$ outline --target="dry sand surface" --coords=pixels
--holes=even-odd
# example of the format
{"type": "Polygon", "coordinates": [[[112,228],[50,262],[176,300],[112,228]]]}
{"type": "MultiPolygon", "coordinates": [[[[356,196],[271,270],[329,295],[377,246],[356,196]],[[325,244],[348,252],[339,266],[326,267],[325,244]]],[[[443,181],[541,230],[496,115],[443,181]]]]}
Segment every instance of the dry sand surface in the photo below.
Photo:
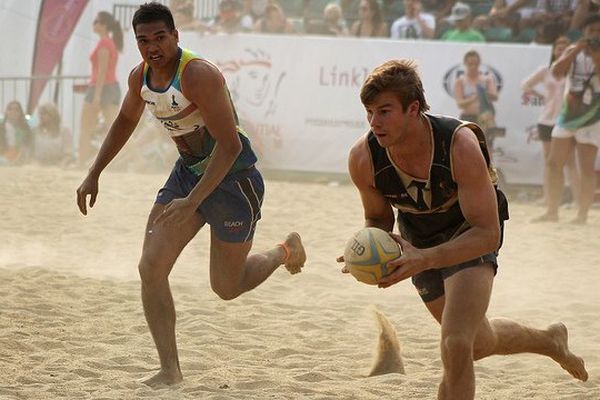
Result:
{"type": "MultiPolygon", "coordinates": [[[[102,176],[99,200],[87,218],[77,214],[75,192],[84,172],[32,167],[1,167],[0,178],[0,399],[285,399],[434,399],[441,372],[438,345],[439,328],[427,314],[410,282],[384,290],[362,284],[340,273],[334,258],[342,253],[345,240],[362,225],[362,210],[354,187],[323,182],[267,180],[267,194],[254,248],[263,250],[282,240],[288,230],[297,230],[303,236],[309,257],[303,273],[291,276],[282,268],[260,287],[231,302],[222,301],[210,290],[208,276],[208,232],[202,230],[181,256],[171,276],[178,317],[177,331],[184,382],[171,388],[151,389],[137,382],[158,367],[157,356],[142,313],[137,276],[137,267],[146,215],[166,174],[154,175],[108,172],[102,176]],[[382,311],[397,330],[406,374],[391,374],[368,378],[378,334],[372,306],[382,311]]],[[[489,315],[508,316],[540,328],[561,319],[569,328],[571,350],[585,358],[590,376],[589,382],[577,382],[551,360],[536,355],[499,356],[476,362],[477,399],[600,399],[600,210],[593,209],[588,226],[576,227],[564,223],[532,224],[527,221],[542,210],[537,206],[513,202],[489,315]]],[[[562,220],[573,217],[574,210],[562,210],[562,220]]]]}

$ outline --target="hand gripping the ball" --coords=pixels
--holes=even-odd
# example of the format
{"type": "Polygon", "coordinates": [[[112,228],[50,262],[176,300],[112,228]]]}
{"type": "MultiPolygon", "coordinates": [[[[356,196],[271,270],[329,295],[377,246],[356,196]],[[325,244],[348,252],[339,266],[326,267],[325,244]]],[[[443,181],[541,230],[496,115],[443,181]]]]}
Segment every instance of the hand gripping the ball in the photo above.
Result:
{"type": "Polygon", "coordinates": [[[398,234],[390,233],[390,235],[400,246],[402,250],[401,256],[389,262],[388,266],[393,272],[379,280],[378,286],[381,288],[386,288],[411,277],[421,272],[431,268],[428,264],[428,260],[425,255],[426,249],[419,249],[413,246],[399,235],[398,234]]]}
{"type": "Polygon", "coordinates": [[[337,258],[337,262],[344,262],[345,265],[341,272],[348,272],[360,282],[372,285],[377,285],[382,277],[391,273],[395,267],[392,267],[389,262],[399,257],[402,252],[396,241],[385,231],[375,227],[365,227],[356,232],[347,242],[345,248],[343,256],[337,258]]]}

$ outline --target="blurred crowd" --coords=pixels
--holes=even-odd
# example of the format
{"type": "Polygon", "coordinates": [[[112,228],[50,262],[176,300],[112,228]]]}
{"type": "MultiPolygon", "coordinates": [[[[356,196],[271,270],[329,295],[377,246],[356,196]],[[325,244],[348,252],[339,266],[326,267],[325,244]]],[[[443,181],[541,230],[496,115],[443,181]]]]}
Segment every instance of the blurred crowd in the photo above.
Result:
{"type": "Polygon", "coordinates": [[[450,41],[483,42],[510,42],[551,44],[561,35],[576,41],[581,35],[581,25],[588,15],[599,13],[600,0],[367,0],[219,0],[218,15],[211,19],[196,19],[195,0],[169,0],[170,6],[174,13],[179,30],[192,30],[205,33],[235,33],[248,32],[278,34],[307,34],[360,37],[379,37],[411,39],[434,39],[450,41]]]}
{"type": "MultiPolygon", "coordinates": [[[[0,165],[21,165],[32,164],[65,168],[87,168],[89,163],[81,163],[75,139],[70,129],[64,125],[58,107],[52,102],[44,103],[37,107],[37,112],[30,116],[25,114],[22,104],[18,101],[10,101],[0,117],[0,165]]],[[[145,114],[124,151],[115,160],[113,169],[141,172],[156,172],[170,167],[178,155],[168,136],[149,114],[145,114]]],[[[100,119],[89,138],[91,150],[95,155],[106,134],[108,121],[100,119]]]]}

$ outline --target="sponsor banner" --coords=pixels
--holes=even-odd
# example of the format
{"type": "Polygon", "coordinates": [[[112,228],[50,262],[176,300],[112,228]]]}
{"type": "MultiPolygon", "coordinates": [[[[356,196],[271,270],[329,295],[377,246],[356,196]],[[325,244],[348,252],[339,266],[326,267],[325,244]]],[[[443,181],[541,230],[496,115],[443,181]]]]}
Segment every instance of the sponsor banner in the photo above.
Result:
{"type": "MultiPolygon", "coordinates": [[[[36,76],[47,76],[51,75],[54,69],[62,57],[63,51],[89,0],[43,0],[41,4],[36,35],[31,75],[36,76]]],[[[32,81],[27,109],[27,113],[32,113],[35,108],[44,89],[47,83],[47,79],[37,79],[32,81]]]]}
{"type": "Polygon", "coordinates": [[[376,66],[392,58],[413,58],[419,67],[431,113],[458,116],[459,111],[452,95],[453,82],[463,71],[463,56],[469,50],[475,49],[481,56],[483,73],[494,74],[500,98],[494,103],[497,125],[506,129],[506,136],[495,140],[494,159],[507,182],[523,184],[541,183],[543,166],[541,145],[536,138],[535,125],[542,108],[541,102],[523,97],[520,86],[525,77],[550,58],[550,48],[546,46],[452,43],[433,41],[402,41],[398,40],[256,35],[225,35],[203,36],[190,32],[181,32],[181,45],[199,53],[217,64],[224,73],[244,129],[249,133],[264,169],[343,173],[347,171],[347,155],[352,144],[369,130],[365,112],[359,97],[360,88],[367,74],[376,66]]]}

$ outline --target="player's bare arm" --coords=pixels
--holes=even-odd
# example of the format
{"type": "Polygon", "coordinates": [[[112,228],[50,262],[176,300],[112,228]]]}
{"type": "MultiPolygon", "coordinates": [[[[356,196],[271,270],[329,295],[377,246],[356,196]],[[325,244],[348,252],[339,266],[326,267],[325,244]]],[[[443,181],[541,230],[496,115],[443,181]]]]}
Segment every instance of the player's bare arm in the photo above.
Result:
{"type": "Polygon", "coordinates": [[[473,259],[479,256],[495,251],[498,246],[500,234],[496,193],[491,180],[484,157],[480,149],[478,141],[474,133],[468,127],[463,127],[455,134],[452,152],[452,164],[454,179],[457,184],[459,201],[463,215],[471,228],[454,239],[440,245],[428,249],[428,258],[435,269],[456,264],[473,259]]]}
{"type": "MultiPolygon", "coordinates": [[[[363,135],[353,146],[350,151],[348,165],[350,177],[359,191],[363,207],[366,227],[377,227],[388,232],[392,231],[394,222],[394,215],[392,207],[386,199],[375,189],[373,179],[373,165],[369,154],[367,140],[367,135],[363,135]]],[[[339,262],[344,262],[344,257],[340,256],[335,259],[339,262]]],[[[350,271],[344,265],[342,272],[347,273],[350,271]]]]}
{"type": "Polygon", "coordinates": [[[214,138],[216,143],[205,172],[196,186],[186,198],[174,200],[157,219],[157,223],[161,221],[168,224],[176,224],[181,222],[192,215],[196,209],[213,191],[219,184],[230,170],[234,162],[242,150],[242,145],[238,135],[234,115],[229,97],[225,88],[225,83],[221,73],[214,65],[204,60],[193,60],[187,67],[182,77],[182,90],[184,95],[197,107],[201,114],[208,130],[214,138]]]}
{"type": "Polygon", "coordinates": [[[98,181],[100,174],[109,163],[119,152],[130,137],[138,123],[144,108],[144,103],[139,94],[139,90],[141,83],[141,75],[140,68],[144,67],[140,65],[131,71],[128,81],[128,90],[125,96],[118,115],[112,124],[95,160],[85,180],[77,190],[77,204],[82,214],[87,215],[87,196],[90,196],[89,206],[93,208],[98,192],[98,181]]]}
{"type": "Polygon", "coordinates": [[[367,144],[367,136],[365,135],[358,140],[351,149],[349,156],[349,172],[352,180],[359,191],[364,211],[365,226],[370,227],[376,227],[384,230],[388,232],[392,231],[394,223],[394,215],[392,207],[388,201],[380,192],[376,190],[373,179],[373,167],[367,144]]]}

